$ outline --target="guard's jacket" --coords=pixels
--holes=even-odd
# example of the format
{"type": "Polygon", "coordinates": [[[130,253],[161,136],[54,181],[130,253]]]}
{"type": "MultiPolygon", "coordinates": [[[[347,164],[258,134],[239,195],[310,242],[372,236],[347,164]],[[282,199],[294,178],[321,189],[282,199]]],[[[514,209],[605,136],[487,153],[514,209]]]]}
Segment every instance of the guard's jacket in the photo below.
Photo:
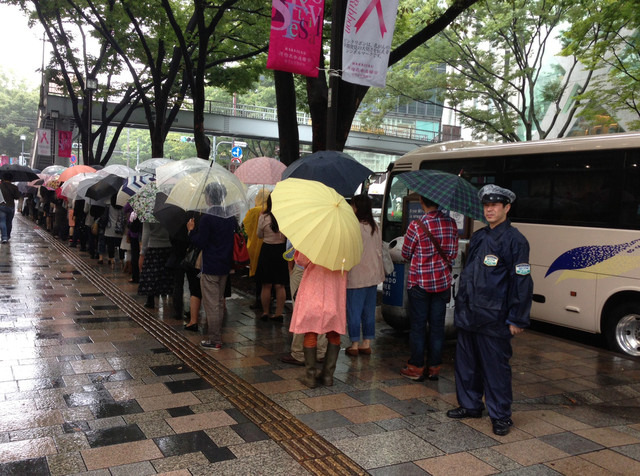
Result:
{"type": "Polygon", "coordinates": [[[474,233],[471,239],[466,263],[461,275],[456,299],[454,321],[456,327],[469,331],[497,337],[510,338],[509,323],[522,329],[530,325],[529,316],[532,300],[533,284],[530,272],[529,257],[529,244],[524,236],[507,220],[493,229],[487,226],[474,233]]]}

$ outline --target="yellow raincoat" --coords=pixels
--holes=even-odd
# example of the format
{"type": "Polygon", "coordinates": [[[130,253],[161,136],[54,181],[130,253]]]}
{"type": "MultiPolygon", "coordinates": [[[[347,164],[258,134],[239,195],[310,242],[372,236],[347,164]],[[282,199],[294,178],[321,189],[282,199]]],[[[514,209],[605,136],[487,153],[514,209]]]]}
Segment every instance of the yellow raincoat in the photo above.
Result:
{"type": "Polygon", "coordinates": [[[243,221],[243,225],[248,238],[247,243],[247,247],[250,259],[250,267],[249,276],[254,276],[256,272],[261,248],[263,243],[262,239],[257,237],[258,219],[265,207],[267,198],[271,192],[267,189],[263,189],[259,190],[255,198],[255,206],[248,211],[243,221]]]}

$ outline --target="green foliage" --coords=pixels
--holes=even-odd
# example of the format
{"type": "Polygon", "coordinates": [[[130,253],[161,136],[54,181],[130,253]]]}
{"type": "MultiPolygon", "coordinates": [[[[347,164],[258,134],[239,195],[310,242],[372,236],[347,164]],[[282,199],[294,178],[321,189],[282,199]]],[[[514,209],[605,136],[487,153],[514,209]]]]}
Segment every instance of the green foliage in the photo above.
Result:
{"type": "Polygon", "coordinates": [[[11,157],[18,157],[22,150],[22,142],[19,137],[24,134],[26,138],[24,145],[25,152],[29,152],[35,132],[38,109],[38,103],[39,93],[37,89],[30,89],[24,80],[16,81],[9,78],[4,73],[0,72],[0,154],[5,154],[11,157]]]}
{"type": "Polygon", "coordinates": [[[608,118],[608,123],[615,123],[617,119],[625,118],[625,129],[640,129],[640,0],[594,0],[589,7],[589,15],[573,23],[566,34],[567,42],[565,50],[576,53],[585,67],[597,74],[591,89],[577,97],[586,104],[580,115],[588,125],[599,126],[608,118]],[[577,46],[586,39],[592,39],[599,34],[603,39],[590,49],[581,49],[577,46]]]}

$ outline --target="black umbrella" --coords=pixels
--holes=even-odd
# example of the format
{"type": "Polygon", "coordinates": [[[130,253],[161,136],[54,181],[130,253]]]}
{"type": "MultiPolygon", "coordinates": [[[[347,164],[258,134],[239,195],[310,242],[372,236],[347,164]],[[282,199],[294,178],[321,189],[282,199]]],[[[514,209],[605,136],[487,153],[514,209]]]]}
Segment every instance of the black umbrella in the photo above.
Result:
{"type": "Polygon", "coordinates": [[[16,164],[7,164],[0,166],[0,178],[5,178],[6,174],[11,174],[11,181],[16,182],[28,182],[39,178],[37,174],[30,168],[22,165],[16,164]]]}
{"type": "Polygon", "coordinates": [[[186,222],[195,214],[192,212],[188,212],[176,205],[166,203],[168,195],[162,192],[157,192],[155,199],[155,203],[153,213],[155,217],[167,230],[172,237],[178,236],[182,228],[186,227],[186,222]]]}
{"type": "Polygon", "coordinates": [[[338,151],[318,151],[293,162],[282,174],[282,180],[290,177],[317,181],[335,189],[342,197],[351,197],[362,182],[374,173],[349,155],[338,151]]]}
{"type": "Polygon", "coordinates": [[[126,179],[115,175],[110,174],[89,187],[86,193],[86,197],[89,198],[100,201],[109,198],[117,193],[126,179]]]}

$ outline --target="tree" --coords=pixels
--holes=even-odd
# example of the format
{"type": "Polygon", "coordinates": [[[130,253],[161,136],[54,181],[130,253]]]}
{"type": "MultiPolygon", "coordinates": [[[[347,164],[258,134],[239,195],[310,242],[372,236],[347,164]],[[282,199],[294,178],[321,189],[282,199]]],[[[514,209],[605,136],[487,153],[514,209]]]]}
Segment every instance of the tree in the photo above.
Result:
{"type": "MultiPolygon", "coordinates": [[[[394,48],[390,55],[389,66],[393,65],[404,58],[421,45],[443,30],[463,12],[479,0],[453,0],[447,3],[449,7],[441,8],[443,2],[436,0],[421,1],[417,0],[408,0],[403,2],[399,10],[399,20],[402,25],[401,17],[422,10],[430,12],[430,16],[424,21],[403,24],[407,28],[397,27],[394,36],[394,48]]],[[[326,148],[328,87],[324,73],[323,63],[318,78],[307,78],[308,101],[313,125],[313,151],[326,148]]],[[[337,150],[343,150],[355,115],[369,87],[344,82],[340,79],[335,92],[338,96],[337,100],[340,105],[340,111],[337,117],[335,140],[337,150]]],[[[340,31],[344,26],[344,14],[347,4],[346,0],[332,0],[336,3],[336,8],[330,10],[328,3],[325,10],[335,12],[335,25],[330,25],[340,31]]],[[[297,157],[299,147],[298,140],[281,143],[281,157],[297,157]]],[[[297,129],[297,123],[294,130],[289,119],[289,126],[279,134],[291,138],[297,129]]],[[[278,114],[291,114],[291,109],[295,110],[295,104],[283,109],[278,108],[278,114]]],[[[341,48],[340,40],[330,48],[341,48]]],[[[285,82],[282,87],[291,88],[291,82],[285,82]]],[[[276,92],[280,86],[276,83],[276,92]]]]}
{"type": "Polygon", "coordinates": [[[21,134],[26,136],[25,145],[31,144],[36,126],[38,106],[38,91],[30,89],[24,80],[16,81],[8,77],[0,71],[0,153],[15,157],[19,156],[22,150],[21,134]]]}
{"type": "Polygon", "coordinates": [[[568,43],[567,50],[577,55],[586,69],[596,74],[592,87],[577,98],[585,105],[578,115],[595,125],[600,121],[612,122],[610,116],[615,115],[618,120],[627,118],[626,125],[628,129],[640,129],[640,0],[611,1],[607,0],[595,0],[588,8],[588,14],[579,21],[573,22],[566,35],[568,43]],[[584,50],[580,48],[584,38],[593,38],[598,28],[607,40],[599,41],[593,49],[584,50]]]}
{"type": "Polygon", "coordinates": [[[588,73],[578,79],[579,58],[575,52],[593,48],[604,36],[595,24],[590,36],[575,40],[574,51],[564,48],[562,65],[544,69],[548,62],[550,43],[561,34],[562,25],[585,18],[584,2],[569,0],[550,2],[546,0],[510,0],[502,2],[491,2],[484,0],[477,4],[474,12],[465,12],[451,26],[417,51],[390,74],[389,89],[406,96],[406,100],[430,101],[435,90],[439,93],[436,98],[440,103],[445,101],[459,116],[462,123],[471,128],[480,136],[499,137],[505,141],[531,140],[535,137],[546,138],[551,134],[562,138],[582,104],[572,99],[587,89],[593,75],[588,73]],[[446,74],[438,68],[446,64],[446,74]],[[571,107],[563,111],[567,102],[571,107]]]}

